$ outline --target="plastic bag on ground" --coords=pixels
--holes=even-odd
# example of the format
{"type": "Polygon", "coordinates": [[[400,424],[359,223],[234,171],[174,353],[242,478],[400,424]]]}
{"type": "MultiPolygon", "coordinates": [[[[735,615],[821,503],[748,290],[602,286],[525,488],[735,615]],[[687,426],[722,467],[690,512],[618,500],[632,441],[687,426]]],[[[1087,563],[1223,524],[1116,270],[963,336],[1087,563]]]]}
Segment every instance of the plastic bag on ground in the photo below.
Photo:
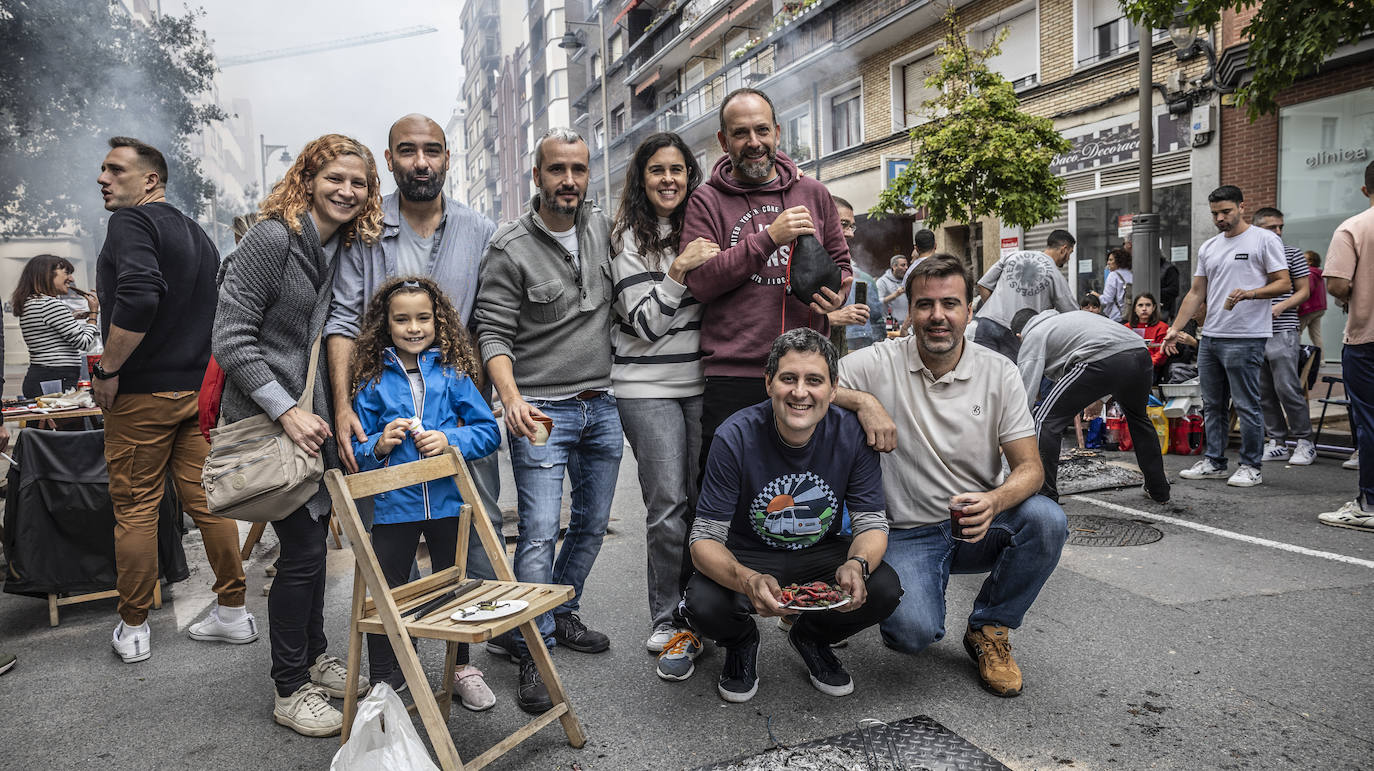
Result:
{"type": "Polygon", "coordinates": [[[348,741],[341,746],[331,762],[330,771],[439,771],[417,733],[402,701],[392,688],[383,682],[373,685],[367,697],[359,701],[348,741]]]}

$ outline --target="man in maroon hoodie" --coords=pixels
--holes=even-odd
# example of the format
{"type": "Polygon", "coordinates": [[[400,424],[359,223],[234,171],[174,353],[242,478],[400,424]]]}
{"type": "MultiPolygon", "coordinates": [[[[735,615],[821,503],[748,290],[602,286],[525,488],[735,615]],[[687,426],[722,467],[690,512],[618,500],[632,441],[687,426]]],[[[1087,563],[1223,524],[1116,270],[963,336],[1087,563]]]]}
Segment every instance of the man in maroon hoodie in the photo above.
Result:
{"type": "Polygon", "coordinates": [[[691,295],[704,305],[700,336],[706,376],[702,420],[702,469],[717,428],[736,411],[768,399],[762,372],[773,340],[787,330],[806,326],[828,335],[827,313],[844,306],[852,279],[849,251],[830,192],[818,181],[800,174],[795,163],[777,149],[781,132],[772,102],[762,91],[745,87],[728,94],[720,105],[718,141],[726,156],[718,160],[707,183],[698,188],[688,200],[681,240],[683,247],[700,236],[721,245],[722,251],[686,276],[691,295]],[[814,235],[841,269],[843,280],[838,294],[826,288],[809,298],[794,297],[787,288],[788,265],[795,239],[804,234],[814,235]]]}

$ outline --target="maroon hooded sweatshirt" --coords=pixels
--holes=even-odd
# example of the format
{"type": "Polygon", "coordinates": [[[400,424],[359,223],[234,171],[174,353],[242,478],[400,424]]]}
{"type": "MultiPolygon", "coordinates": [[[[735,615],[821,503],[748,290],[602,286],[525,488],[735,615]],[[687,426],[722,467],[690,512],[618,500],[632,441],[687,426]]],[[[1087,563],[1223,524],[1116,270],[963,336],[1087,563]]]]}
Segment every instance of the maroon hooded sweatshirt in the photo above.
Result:
{"type": "Polygon", "coordinates": [[[831,195],[819,181],[799,175],[796,164],[779,150],[775,159],[776,179],[761,185],[744,184],[733,177],[728,154],[715,163],[710,179],[689,197],[680,243],[683,247],[699,237],[715,242],[723,251],[686,275],[686,283],[693,297],[704,304],[700,343],[707,376],[763,377],[763,368],[774,339],[787,330],[807,326],[828,335],[828,319],[810,309],[810,298],[799,299],[787,292],[787,268],[792,245],[776,246],[765,228],[785,209],[800,205],[806,206],[817,229],[816,236],[847,277],[851,275],[850,254],[831,195]]]}

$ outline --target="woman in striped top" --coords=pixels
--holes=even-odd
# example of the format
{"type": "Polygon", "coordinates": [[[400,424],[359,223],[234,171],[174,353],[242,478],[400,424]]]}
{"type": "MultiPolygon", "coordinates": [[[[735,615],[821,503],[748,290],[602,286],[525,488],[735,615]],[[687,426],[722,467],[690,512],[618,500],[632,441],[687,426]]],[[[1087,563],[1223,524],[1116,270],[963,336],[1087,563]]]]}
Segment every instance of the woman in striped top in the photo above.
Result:
{"type": "Polygon", "coordinates": [[[42,382],[60,380],[63,390],[74,388],[80,378],[82,353],[94,347],[98,334],[98,302],[94,293],[80,293],[86,298],[89,310],[83,322],[60,297],[68,293],[74,268],[67,259],[48,254],[40,254],[31,259],[23,270],[12,298],[13,313],[20,319],[22,335],[29,352],[30,366],[23,381],[22,392],[27,399],[43,395],[42,382]]]}
{"type": "MultiPolygon", "coordinates": [[[[626,182],[612,231],[615,324],[612,379],[622,425],[636,458],[646,514],[648,590],[652,632],[646,645],[651,652],[667,652],[688,644],[701,645],[673,614],[692,567],[686,556],[687,538],[695,502],[704,375],[699,343],[702,308],[685,287],[685,274],[718,254],[719,246],[700,238],[677,253],[687,198],[703,178],[689,146],[675,133],[658,133],[647,138],[637,149],[627,171],[626,182]]],[[[685,679],[691,672],[691,660],[678,654],[677,663],[665,672],[662,656],[658,674],[666,679],[685,679]]]]}

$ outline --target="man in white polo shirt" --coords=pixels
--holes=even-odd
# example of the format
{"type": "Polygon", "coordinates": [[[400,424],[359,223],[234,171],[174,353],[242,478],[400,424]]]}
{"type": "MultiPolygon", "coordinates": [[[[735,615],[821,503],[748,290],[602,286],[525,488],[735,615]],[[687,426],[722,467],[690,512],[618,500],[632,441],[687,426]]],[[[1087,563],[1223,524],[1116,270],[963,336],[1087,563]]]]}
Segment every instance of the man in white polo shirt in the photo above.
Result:
{"type": "Polygon", "coordinates": [[[974,603],[963,642],[986,688],[999,696],[1016,696],[1022,689],[1022,675],[1011,653],[1008,630],[1017,628],[1057,564],[1067,533],[1065,514],[1056,502],[1037,494],[1044,480],[1034,427],[1020,374],[1009,358],[964,339],[974,285],[961,260],[947,254],[935,254],[907,271],[905,286],[913,335],[858,351],[841,360],[837,405],[856,411],[872,446],[886,454],[880,459],[891,527],[885,561],[897,571],[905,592],[900,605],[880,626],[885,645],[913,655],[944,637],[945,591],[950,573],[990,573],[974,603]],[[954,503],[964,506],[958,539],[951,531],[950,508],[954,503]],[[1003,479],[1002,456],[1006,456],[1012,472],[1003,479]]]}
{"type": "Polygon", "coordinates": [[[1245,223],[1242,191],[1233,185],[1222,185],[1207,196],[1214,224],[1220,232],[1200,246],[1193,283],[1164,339],[1164,350],[1171,355],[1176,352],[1176,340],[1185,323],[1205,301],[1207,311],[1198,351],[1198,370],[1204,408],[1205,447],[1203,459],[1179,473],[1183,479],[1228,478],[1226,449],[1229,438],[1228,392],[1237,414],[1241,432],[1240,465],[1227,481],[1230,486],[1249,487],[1262,483],[1261,469],[1264,428],[1260,397],[1260,372],[1265,362],[1265,346],[1272,333],[1271,299],[1292,290],[1282,240],[1272,232],[1245,223]]]}

